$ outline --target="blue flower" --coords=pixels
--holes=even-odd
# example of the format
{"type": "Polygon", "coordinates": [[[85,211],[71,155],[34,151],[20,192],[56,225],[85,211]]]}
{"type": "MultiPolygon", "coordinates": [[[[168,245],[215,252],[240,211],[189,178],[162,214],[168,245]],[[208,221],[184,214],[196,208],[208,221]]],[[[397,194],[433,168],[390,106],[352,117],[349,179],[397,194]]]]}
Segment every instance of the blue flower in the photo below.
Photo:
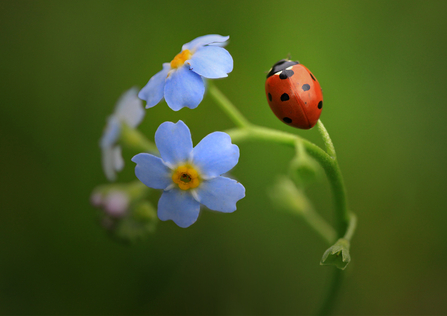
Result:
{"type": "Polygon", "coordinates": [[[239,148],[232,143],[229,135],[222,132],[214,132],[208,135],[193,148],[190,130],[181,120],[176,123],[165,122],[160,125],[155,134],[155,142],[162,158],[145,153],[138,154],[131,159],[136,163],[135,172],[137,178],[147,186],[151,188],[164,190],[158,204],[158,216],[161,221],[172,220],[180,227],[189,227],[198,219],[201,203],[212,210],[227,213],[236,211],[236,202],[245,196],[245,188],[239,182],[221,175],[229,171],[237,164],[239,157],[239,148]]]}
{"type": "Polygon", "coordinates": [[[118,144],[122,128],[122,124],[125,124],[130,127],[134,128],[139,125],[143,118],[145,113],[141,100],[137,96],[137,88],[131,88],[121,96],[116,105],[114,113],[108,118],[107,123],[100,141],[100,145],[102,152],[102,164],[104,172],[108,180],[113,181],[116,179],[116,172],[121,170],[124,166],[124,162],[121,153],[121,148],[118,144]]]}
{"type": "Polygon", "coordinates": [[[146,108],[150,108],[156,105],[164,98],[171,109],[177,111],[184,107],[192,109],[196,108],[202,100],[205,90],[204,78],[214,79],[226,77],[233,70],[233,59],[227,50],[221,47],[225,45],[230,36],[210,35],[206,35],[197,38],[187,44],[183,45],[182,50],[170,63],[163,63],[163,69],[152,77],[144,88],[139,92],[138,96],[143,100],[147,101],[146,108]]]}

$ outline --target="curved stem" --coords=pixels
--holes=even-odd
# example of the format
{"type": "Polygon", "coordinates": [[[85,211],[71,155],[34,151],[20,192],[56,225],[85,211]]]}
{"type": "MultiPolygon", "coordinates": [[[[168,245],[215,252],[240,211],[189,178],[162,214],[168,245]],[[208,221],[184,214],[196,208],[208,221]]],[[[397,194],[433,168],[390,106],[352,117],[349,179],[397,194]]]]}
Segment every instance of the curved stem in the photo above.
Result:
{"type": "MultiPolygon", "coordinates": [[[[328,289],[324,300],[321,308],[319,311],[318,315],[329,315],[333,310],[336,300],[339,291],[341,287],[342,278],[343,278],[342,270],[338,268],[333,268],[333,273],[330,285],[328,289]]],[[[349,225],[343,238],[349,243],[350,239],[351,239],[356,228],[357,222],[357,218],[354,213],[350,213],[349,225]]]]}
{"type": "Polygon", "coordinates": [[[326,129],[321,121],[322,120],[318,120],[317,125],[318,130],[325,144],[326,150],[329,155],[333,158],[336,159],[336,154],[334,146],[330,137],[326,129]]]}
{"type": "Polygon", "coordinates": [[[323,166],[326,172],[333,193],[334,199],[335,208],[336,216],[336,223],[338,235],[339,238],[343,237],[344,233],[345,233],[349,223],[349,213],[347,207],[346,193],[344,184],[340,169],[337,161],[334,159],[330,166],[323,166]]]}
{"type": "Polygon", "coordinates": [[[338,268],[333,268],[334,270],[329,288],[325,295],[326,295],[320,310],[319,310],[317,315],[330,315],[333,310],[339,291],[340,287],[343,277],[343,270],[337,269],[338,268]]]}
{"type": "Polygon", "coordinates": [[[236,142],[240,141],[249,140],[258,140],[265,141],[287,145],[288,146],[295,147],[295,144],[298,140],[303,143],[304,146],[308,153],[315,157],[321,163],[329,165],[333,159],[323,150],[321,148],[305,139],[304,139],[297,135],[272,129],[258,126],[254,125],[250,125],[250,126],[228,130],[226,132],[231,136],[232,140],[236,142]]]}
{"type": "Polygon", "coordinates": [[[128,125],[123,123],[121,126],[120,144],[132,149],[139,151],[155,153],[158,153],[158,150],[154,143],[150,141],[138,130],[134,128],[129,127],[128,125]]]}
{"type": "Polygon", "coordinates": [[[238,128],[226,131],[231,137],[234,142],[237,142],[247,140],[259,140],[283,144],[294,147],[297,140],[301,141],[309,154],[318,161],[325,171],[330,183],[334,198],[337,226],[337,233],[338,237],[342,237],[346,231],[349,221],[349,215],[347,207],[345,188],[338,162],[322,149],[314,144],[294,134],[288,133],[254,125],[253,125],[242,128],[238,128]]]}
{"type": "MultiPolygon", "coordinates": [[[[341,172],[336,157],[335,148],[329,135],[322,122],[318,121],[317,127],[325,143],[326,151],[312,143],[296,135],[253,125],[248,122],[245,118],[223,94],[212,84],[209,85],[209,91],[225,113],[231,118],[238,128],[227,131],[234,142],[249,140],[259,140],[283,144],[294,147],[298,140],[303,144],[307,152],[318,161],[325,171],[329,181],[334,198],[338,238],[346,237],[351,238],[356,226],[356,216],[348,213],[346,194],[345,188],[341,172]]],[[[327,293],[321,309],[318,315],[328,315],[332,309],[339,291],[342,278],[342,270],[338,269],[334,269],[330,287],[327,293]]],[[[313,222],[307,222],[318,231],[313,222]]]]}
{"type": "Polygon", "coordinates": [[[318,213],[313,209],[309,209],[302,215],[303,220],[307,222],[309,226],[313,228],[330,246],[335,242],[337,234],[333,227],[324,220],[319,213],[318,213]]]}
{"type": "Polygon", "coordinates": [[[357,217],[354,213],[350,213],[350,216],[349,225],[343,238],[349,241],[350,241],[355,231],[357,224],[357,217]]]}
{"type": "Polygon", "coordinates": [[[208,91],[210,95],[211,95],[221,108],[230,118],[235,124],[236,126],[243,127],[249,126],[250,124],[246,119],[224,94],[216,87],[212,81],[208,81],[208,91]]]}
{"type": "Polygon", "coordinates": [[[311,155],[321,164],[329,180],[334,197],[337,225],[337,231],[338,237],[342,237],[346,230],[349,222],[349,213],[347,208],[346,195],[345,189],[340,169],[337,161],[333,144],[326,129],[319,119],[317,127],[326,145],[327,153],[319,147],[312,143],[296,135],[253,125],[247,120],[231,102],[220,91],[212,82],[208,82],[208,90],[210,94],[221,108],[233,121],[239,128],[234,129],[227,132],[235,142],[250,139],[268,141],[294,146],[297,140],[301,141],[308,152],[311,155]]]}

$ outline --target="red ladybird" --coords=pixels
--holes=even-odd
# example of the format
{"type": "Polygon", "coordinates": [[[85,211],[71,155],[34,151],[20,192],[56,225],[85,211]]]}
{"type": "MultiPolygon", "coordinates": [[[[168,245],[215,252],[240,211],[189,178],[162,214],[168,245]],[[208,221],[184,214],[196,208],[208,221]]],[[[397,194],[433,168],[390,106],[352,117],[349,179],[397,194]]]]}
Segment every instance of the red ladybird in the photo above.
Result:
{"type": "Polygon", "coordinates": [[[323,99],[322,90],[318,81],[308,69],[296,61],[292,61],[287,59],[283,59],[274,64],[267,76],[265,88],[269,106],[276,116],[282,121],[288,125],[302,129],[310,129],[316,124],[321,114],[323,103],[323,99]]]}

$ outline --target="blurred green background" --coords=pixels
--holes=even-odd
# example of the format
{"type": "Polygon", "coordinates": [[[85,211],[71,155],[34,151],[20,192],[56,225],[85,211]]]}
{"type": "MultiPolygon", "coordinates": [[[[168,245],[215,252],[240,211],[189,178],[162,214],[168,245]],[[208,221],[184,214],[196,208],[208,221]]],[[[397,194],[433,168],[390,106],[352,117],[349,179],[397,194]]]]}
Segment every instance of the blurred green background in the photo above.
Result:
{"type": "MultiPolygon", "coordinates": [[[[300,219],[276,210],[265,194],[277,175],[285,173],[294,150],[277,145],[261,143],[240,143],[241,159],[233,174],[246,186],[246,198],[238,202],[238,210],[232,215],[203,211],[197,223],[185,230],[170,222],[160,222],[156,233],[147,240],[128,247],[111,240],[98,223],[97,211],[88,202],[93,187],[106,181],[101,169],[98,139],[120,93],[135,85],[141,87],[180,51],[182,45],[200,35],[215,33],[232,36],[227,48],[234,58],[234,70],[228,78],[215,82],[252,123],[295,133],[323,145],[316,130],[304,131],[288,128],[271,113],[264,96],[265,73],[276,61],[290,55],[311,69],[323,87],[326,104],[321,118],[332,136],[346,183],[350,207],[358,215],[359,225],[351,246],[352,263],[347,267],[335,314],[446,314],[447,254],[446,141],[447,1],[184,1],[0,1],[0,64],[1,76],[0,135],[0,314],[252,314],[309,314],[318,310],[333,268],[318,265],[326,246],[300,219]]],[[[212,131],[230,129],[233,125],[207,96],[197,109],[172,112],[164,102],[149,110],[140,128],[151,139],[160,122],[183,120],[189,125],[195,143],[212,131]]],[[[325,178],[308,189],[314,204],[328,220],[332,220],[332,196],[325,178]]],[[[130,152],[126,152],[126,168],[119,176],[119,181],[135,180],[130,152]]]]}

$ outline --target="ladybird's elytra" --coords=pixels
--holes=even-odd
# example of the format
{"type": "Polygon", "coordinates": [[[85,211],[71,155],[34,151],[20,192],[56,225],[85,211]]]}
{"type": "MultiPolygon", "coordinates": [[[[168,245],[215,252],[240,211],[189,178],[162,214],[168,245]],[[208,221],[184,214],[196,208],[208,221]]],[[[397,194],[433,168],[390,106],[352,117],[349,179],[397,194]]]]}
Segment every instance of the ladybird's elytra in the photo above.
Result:
{"type": "Polygon", "coordinates": [[[265,87],[268,104],[276,116],[283,122],[290,126],[302,129],[310,129],[317,123],[322,111],[323,103],[323,98],[321,86],[316,78],[307,68],[296,61],[292,61],[287,59],[283,59],[274,64],[267,75],[265,87]]]}

